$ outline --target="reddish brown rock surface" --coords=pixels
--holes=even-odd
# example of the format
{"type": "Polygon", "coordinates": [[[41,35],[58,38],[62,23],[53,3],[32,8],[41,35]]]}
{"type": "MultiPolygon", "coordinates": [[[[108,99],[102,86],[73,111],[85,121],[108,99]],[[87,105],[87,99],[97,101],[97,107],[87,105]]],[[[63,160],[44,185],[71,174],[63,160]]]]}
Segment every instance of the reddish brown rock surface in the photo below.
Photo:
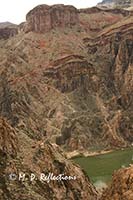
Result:
{"type": "Polygon", "coordinates": [[[26,32],[33,31],[37,32],[44,33],[51,30],[51,29],[59,27],[57,28],[64,28],[68,27],[70,28],[76,25],[79,25],[78,12],[76,8],[72,6],[66,6],[62,4],[58,5],[55,5],[51,6],[45,5],[41,5],[36,7],[27,14],[26,19],[26,26],[25,30],[26,32]]]}

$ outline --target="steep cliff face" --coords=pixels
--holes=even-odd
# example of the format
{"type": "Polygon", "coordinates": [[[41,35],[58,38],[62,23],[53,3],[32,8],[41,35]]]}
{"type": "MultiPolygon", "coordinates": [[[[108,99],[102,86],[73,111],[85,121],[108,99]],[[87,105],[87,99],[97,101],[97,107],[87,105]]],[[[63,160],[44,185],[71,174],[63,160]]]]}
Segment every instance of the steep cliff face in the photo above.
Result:
{"type": "Polygon", "coordinates": [[[132,200],[133,198],[133,191],[132,193],[133,189],[133,166],[131,166],[131,167],[123,169],[121,169],[118,171],[114,173],[111,185],[107,188],[100,199],[101,200],[110,200],[114,199],[117,200],[121,199],[132,200]]]}
{"type": "Polygon", "coordinates": [[[85,41],[86,45],[88,46],[88,52],[90,56],[95,61],[95,66],[98,70],[99,83],[97,88],[98,102],[99,108],[101,108],[101,113],[107,123],[104,124],[105,132],[104,136],[108,138],[112,137],[112,142],[117,145],[121,141],[123,144],[121,136],[126,139],[128,135],[130,141],[133,141],[132,132],[132,115],[130,111],[132,104],[132,86],[133,82],[132,71],[132,65],[133,45],[132,40],[133,42],[131,26],[128,18],[128,25],[126,20],[121,27],[118,23],[113,29],[109,28],[105,29],[99,36],[93,40],[88,39],[88,42],[86,44],[87,37],[85,41]],[[100,85],[100,90],[98,89],[100,85]],[[99,60],[99,63],[96,61],[99,60]]]}
{"type": "Polygon", "coordinates": [[[65,158],[65,156],[61,149],[57,145],[51,144],[47,141],[43,142],[41,141],[36,143],[36,142],[28,137],[22,132],[16,132],[4,119],[0,119],[0,200],[14,199],[12,200],[21,199],[21,200],[28,199],[45,200],[53,199],[62,200],[67,199],[78,200],[88,198],[94,200],[98,200],[98,194],[96,190],[90,182],[88,178],[82,170],[78,166],[73,164],[65,158]],[[49,172],[55,176],[59,176],[61,173],[63,177],[71,177],[71,179],[52,180],[40,179],[42,173],[48,176],[49,172]],[[31,181],[31,173],[35,175],[37,178],[31,181]],[[20,174],[21,172],[21,177],[19,180],[20,174]],[[25,177],[23,176],[25,173],[25,177]]]}
{"type": "Polygon", "coordinates": [[[33,31],[43,33],[47,32],[54,28],[60,27],[61,28],[69,27],[70,28],[76,25],[79,25],[78,14],[78,13],[77,9],[72,6],[66,6],[62,4],[60,5],[56,5],[52,6],[42,5],[36,7],[27,14],[26,19],[27,22],[25,30],[26,32],[33,31]]]}

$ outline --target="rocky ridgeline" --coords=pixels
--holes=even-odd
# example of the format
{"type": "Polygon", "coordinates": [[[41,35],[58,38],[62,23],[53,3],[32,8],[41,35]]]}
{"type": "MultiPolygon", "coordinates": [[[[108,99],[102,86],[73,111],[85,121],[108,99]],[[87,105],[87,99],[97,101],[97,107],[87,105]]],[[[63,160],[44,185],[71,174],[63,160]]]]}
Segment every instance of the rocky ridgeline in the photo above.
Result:
{"type": "MultiPolygon", "coordinates": [[[[105,18],[110,17],[110,19],[114,20],[116,16],[116,21],[109,22],[111,23],[117,22],[117,17],[123,16],[127,16],[132,13],[131,12],[126,10],[120,9],[104,9],[104,10],[100,8],[103,3],[98,5],[98,7],[95,7],[83,9],[76,9],[74,6],[68,5],[59,4],[50,6],[45,4],[37,6],[27,13],[26,18],[26,22],[22,22],[22,23],[18,25],[14,25],[11,23],[0,23],[0,39],[7,39],[14,36],[19,33],[22,32],[26,33],[30,32],[45,33],[49,32],[51,30],[58,28],[62,29],[67,28],[72,28],[76,27],[80,28],[81,31],[86,30],[87,26],[89,26],[89,30],[96,29],[94,30],[99,31],[97,22],[99,21],[99,23],[104,24],[106,20],[105,18]],[[88,19],[90,14],[90,16],[95,14],[98,15],[103,14],[103,12],[105,16],[101,19],[101,16],[95,18],[97,19],[92,19],[90,23],[88,19]],[[85,26],[82,25],[85,23],[85,26]],[[92,28],[90,27],[95,26],[92,28]]],[[[101,27],[102,31],[103,27],[101,27]]]]}
{"type": "Polygon", "coordinates": [[[72,27],[79,24],[78,11],[75,7],[71,6],[66,6],[62,4],[60,4],[51,6],[45,5],[40,5],[36,7],[28,13],[26,17],[26,21],[25,28],[24,27],[25,32],[33,31],[37,32],[44,33],[51,30],[51,29],[59,27],[61,28],[68,27],[72,27]]]}
{"type": "Polygon", "coordinates": [[[3,26],[4,23],[0,23],[0,39],[7,39],[14,36],[19,32],[23,31],[26,32],[26,33],[31,31],[41,33],[45,33],[55,28],[63,28],[67,27],[71,28],[79,25],[79,18],[78,11],[75,7],[68,5],[67,5],[60,4],[51,6],[45,5],[40,5],[32,9],[26,16],[26,22],[21,23],[19,26],[11,26],[11,24],[7,24],[3,26]]]}

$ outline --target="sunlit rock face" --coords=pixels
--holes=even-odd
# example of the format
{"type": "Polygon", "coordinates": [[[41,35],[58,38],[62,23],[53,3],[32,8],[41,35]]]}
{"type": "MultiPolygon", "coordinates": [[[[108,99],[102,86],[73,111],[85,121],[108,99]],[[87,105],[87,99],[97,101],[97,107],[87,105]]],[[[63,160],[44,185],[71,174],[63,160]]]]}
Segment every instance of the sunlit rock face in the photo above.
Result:
{"type": "Polygon", "coordinates": [[[66,6],[62,4],[58,5],[55,5],[51,6],[45,5],[41,5],[36,7],[27,14],[26,18],[27,24],[25,30],[26,32],[33,31],[37,32],[44,33],[58,27],[62,28],[69,27],[71,28],[72,27],[79,24],[78,14],[78,10],[75,7],[71,6],[66,6]]]}

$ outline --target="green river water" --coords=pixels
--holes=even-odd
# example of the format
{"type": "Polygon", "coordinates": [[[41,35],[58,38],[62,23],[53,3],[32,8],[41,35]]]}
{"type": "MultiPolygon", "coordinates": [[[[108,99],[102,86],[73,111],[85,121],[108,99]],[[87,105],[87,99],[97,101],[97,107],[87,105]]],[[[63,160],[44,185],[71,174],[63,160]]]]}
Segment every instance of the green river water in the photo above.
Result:
{"type": "Polygon", "coordinates": [[[116,169],[117,170],[122,167],[126,167],[130,165],[128,164],[133,164],[133,147],[132,149],[118,150],[107,154],[94,156],[88,157],[79,157],[72,159],[81,166],[86,172],[90,179],[94,184],[97,187],[99,184],[103,186],[103,187],[107,185],[110,181],[113,173],[116,169]]]}

